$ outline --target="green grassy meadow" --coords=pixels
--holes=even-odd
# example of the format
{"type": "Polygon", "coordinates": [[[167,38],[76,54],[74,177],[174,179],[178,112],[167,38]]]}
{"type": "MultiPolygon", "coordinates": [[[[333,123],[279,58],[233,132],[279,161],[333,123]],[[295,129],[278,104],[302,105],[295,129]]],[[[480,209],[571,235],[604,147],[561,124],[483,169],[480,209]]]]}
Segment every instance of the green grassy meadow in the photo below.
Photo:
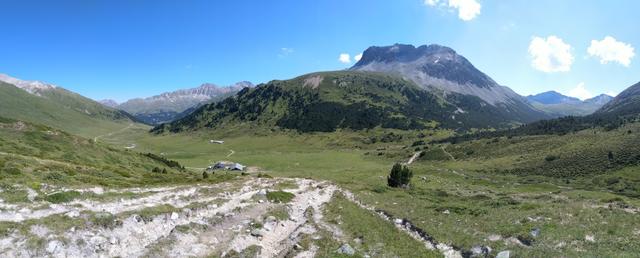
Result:
{"type": "MultiPolygon", "coordinates": [[[[200,168],[219,160],[229,160],[257,167],[273,176],[311,178],[332,181],[356,194],[358,198],[397,217],[409,219],[439,241],[468,250],[475,246],[488,246],[495,250],[511,250],[516,256],[633,257],[640,248],[640,221],[633,209],[640,206],[640,201],[633,195],[640,184],[640,168],[632,165],[622,169],[614,166],[601,172],[577,173],[564,177],[549,173],[524,173],[549,169],[546,158],[550,153],[558,155],[557,163],[565,159],[570,161],[594,154],[594,161],[584,160],[585,164],[600,162],[599,155],[605,150],[614,149],[619,153],[620,145],[633,141],[633,134],[639,125],[632,125],[611,131],[596,129],[560,136],[534,136],[515,139],[484,140],[448,145],[427,144],[431,140],[446,137],[448,132],[410,132],[394,131],[396,136],[388,137],[389,131],[377,130],[366,132],[343,131],[336,133],[301,134],[284,131],[274,133],[255,130],[249,133],[231,130],[192,134],[173,134],[154,136],[146,133],[146,128],[136,128],[103,140],[120,147],[135,143],[139,151],[161,153],[190,167],[200,168]],[[393,189],[386,187],[386,176],[393,163],[406,160],[417,150],[425,150],[425,155],[412,165],[414,176],[410,189],[393,189]],[[210,144],[208,139],[224,140],[225,144],[210,144]],[[516,167],[531,168],[525,172],[509,170],[516,167]],[[531,230],[539,230],[540,235],[532,237],[531,230]],[[517,239],[526,246],[516,243],[512,239],[517,239]],[[381,138],[393,139],[382,143],[381,138]]],[[[565,170],[552,170],[561,174],[565,170]]],[[[578,166],[570,169],[581,171],[578,166]]]]}

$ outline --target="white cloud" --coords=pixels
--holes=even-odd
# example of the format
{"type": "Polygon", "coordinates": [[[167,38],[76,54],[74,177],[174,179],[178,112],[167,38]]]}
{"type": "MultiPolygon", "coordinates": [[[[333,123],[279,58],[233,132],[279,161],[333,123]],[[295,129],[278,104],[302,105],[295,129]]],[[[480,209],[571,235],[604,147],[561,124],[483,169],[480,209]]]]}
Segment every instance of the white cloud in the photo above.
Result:
{"type": "Polygon", "coordinates": [[[611,91],[609,91],[604,94],[606,94],[613,97],[617,96],[619,93],[617,92],[611,91]]]}
{"type": "Polygon", "coordinates": [[[581,82],[574,88],[570,90],[567,94],[569,96],[575,97],[580,99],[583,100],[588,99],[593,97],[593,94],[585,88],[585,83],[583,82],[581,82]]]}
{"type": "Polygon", "coordinates": [[[588,49],[588,54],[591,56],[598,57],[601,64],[606,64],[610,62],[617,62],[627,67],[630,65],[631,60],[635,55],[633,47],[629,44],[622,42],[618,41],[614,38],[610,36],[606,36],[602,41],[592,40],[590,45],[588,49]]]}
{"type": "Polygon", "coordinates": [[[532,58],[532,66],[536,69],[547,73],[556,72],[566,72],[570,70],[574,60],[574,57],[571,52],[572,49],[570,45],[565,43],[562,39],[552,35],[546,38],[537,37],[533,37],[528,50],[529,53],[532,58]]]}
{"type": "Polygon", "coordinates": [[[465,21],[469,21],[473,19],[478,15],[480,14],[481,9],[481,5],[475,0],[449,0],[449,7],[452,7],[458,9],[458,17],[463,20],[465,21]]]}
{"type": "Polygon", "coordinates": [[[359,54],[358,54],[354,56],[354,60],[357,62],[361,60],[359,59],[361,59],[363,54],[361,53],[359,54]]]}
{"type": "Polygon", "coordinates": [[[439,0],[425,0],[424,3],[426,5],[432,6],[436,6],[438,4],[439,0]]]}
{"type": "Polygon", "coordinates": [[[345,53],[341,53],[343,54],[340,54],[338,59],[341,63],[345,63],[346,64],[351,63],[351,59],[349,54],[345,53]]]}
{"type": "Polygon", "coordinates": [[[458,17],[462,20],[469,21],[473,19],[479,15],[481,11],[481,4],[476,0],[424,0],[424,4],[428,6],[445,8],[447,7],[457,9],[458,13],[458,17]]]}

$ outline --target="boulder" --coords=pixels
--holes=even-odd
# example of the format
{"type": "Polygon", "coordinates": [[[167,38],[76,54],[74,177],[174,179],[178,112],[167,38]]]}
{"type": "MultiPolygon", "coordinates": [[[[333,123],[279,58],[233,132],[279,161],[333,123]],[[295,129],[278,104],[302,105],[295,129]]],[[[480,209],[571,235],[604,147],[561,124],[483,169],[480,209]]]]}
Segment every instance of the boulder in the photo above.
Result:
{"type": "Polygon", "coordinates": [[[262,231],[263,230],[257,229],[253,229],[250,234],[255,237],[262,237],[264,235],[262,231]]]}
{"type": "Polygon", "coordinates": [[[534,237],[534,238],[539,236],[541,231],[540,230],[539,228],[535,228],[531,230],[530,233],[531,236],[534,237]]]}
{"type": "Polygon", "coordinates": [[[348,256],[353,256],[355,254],[355,250],[348,244],[344,244],[336,251],[340,254],[344,254],[348,256]]]}
{"type": "Polygon", "coordinates": [[[496,258],[509,258],[510,256],[510,251],[508,250],[503,251],[499,252],[496,256],[496,258]]]}
{"type": "Polygon", "coordinates": [[[63,244],[61,241],[55,240],[51,240],[53,241],[48,242],[46,249],[47,252],[53,254],[61,250],[63,246],[63,244]]]}
{"type": "Polygon", "coordinates": [[[486,246],[475,246],[471,248],[471,257],[486,257],[490,254],[492,249],[490,247],[486,246]]]}

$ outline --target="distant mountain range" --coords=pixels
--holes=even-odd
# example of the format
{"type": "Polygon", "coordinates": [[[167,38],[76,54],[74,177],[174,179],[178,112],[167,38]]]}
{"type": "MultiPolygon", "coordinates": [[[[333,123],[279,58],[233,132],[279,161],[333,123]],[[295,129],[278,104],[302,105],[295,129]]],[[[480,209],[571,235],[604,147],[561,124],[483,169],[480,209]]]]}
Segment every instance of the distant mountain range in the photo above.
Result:
{"type": "Polygon", "coordinates": [[[568,116],[570,115],[575,116],[582,116],[591,114],[613,99],[613,97],[605,94],[602,94],[592,98],[583,101],[573,97],[566,96],[555,91],[547,91],[539,94],[527,96],[527,100],[535,107],[550,114],[555,117],[568,116]]]}
{"type": "Polygon", "coordinates": [[[360,61],[347,71],[314,73],[283,81],[274,81],[241,91],[237,95],[216,104],[207,104],[181,119],[155,127],[154,133],[177,132],[221,127],[251,122],[252,126],[263,126],[293,129],[304,132],[317,131],[328,132],[343,128],[358,130],[377,127],[403,129],[418,129],[430,127],[438,127],[460,130],[476,128],[508,128],[516,125],[552,117],[532,106],[524,97],[499,84],[477,69],[466,59],[447,47],[435,45],[417,47],[397,44],[392,46],[367,48],[360,61]]]}
{"type": "Polygon", "coordinates": [[[446,100],[453,98],[454,94],[475,97],[480,110],[495,108],[499,111],[497,115],[506,123],[525,123],[550,117],[549,116],[530,105],[524,98],[505,86],[501,86],[488,76],[476,68],[464,57],[456,53],[453,49],[438,45],[424,45],[416,48],[412,45],[396,44],[391,46],[379,47],[371,47],[364,51],[362,58],[349,70],[360,71],[382,72],[396,75],[414,82],[422,88],[432,93],[442,96],[446,100]]]}
{"type": "Polygon", "coordinates": [[[134,122],[134,118],[125,112],[104,106],[92,100],[58,86],[38,81],[30,81],[18,79],[4,74],[0,74],[0,116],[49,126],[86,137],[90,137],[125,127],[126,125],[134,122]]]}
{"type": "Polygon", "coordinates": [[[101,100],[98,100],[97,102],[108,107],[114,108],[118,106],[119,104],[118,105],[117,101],[110,99],[105,99],[101,100]]]}
{"type": "Polygon", "coordinates": [[[139,120],[148,124],[159,124],[165,122],[169,122],[186,115],[185,111],[193,110],[197,106],[204,104],[221,100],[236,93],[246,87],[255,87],[252,83],[246,81],[242,81],[229,86],[219,86],[214,84],[206,83],[196,88],[186,89],[163,93],[152,97],[132,99],[120,104],[110,100],[101,101],[104,105],[114,107],[125,111],[133,115],[139,120]]]}

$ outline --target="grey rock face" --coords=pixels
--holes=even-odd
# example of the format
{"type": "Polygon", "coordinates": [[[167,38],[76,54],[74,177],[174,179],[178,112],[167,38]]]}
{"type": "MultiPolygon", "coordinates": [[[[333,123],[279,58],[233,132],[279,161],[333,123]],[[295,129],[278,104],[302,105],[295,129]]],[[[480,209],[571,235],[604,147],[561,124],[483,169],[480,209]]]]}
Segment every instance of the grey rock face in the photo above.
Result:
{"type": "Polygon", "coordinates": [[[351,70],[383,72],[397,74],[425,88],[476,96],[493,105],[497,103],[506,103],[510,101],[523,101],[522,97],[508,88],[497,84],[494,80],[474,67],[466,58],[456,53],[453,49],[438,45],[424,45],[417,48],[411,45],[396,44],[388,47],[371,47],[364,52],[361,60],[353,66],[351,70]]]}
{"type": "MultiPolygon", "coordinates": [[[[452,103],[459,101],[469,102],[467,106],[473,106],[486,112],[494,112],[498,109],[500,113],[499,117],[506,120],[524,123],[549,118],[545,113],[532,106],[526,99],[507,87],[500,85],[491,78],[476,68],[464,57],[460,55],[450,48],[438,45],[427,45],[416,47],[409,45],[396,44],[391,46],[379,47],[370,47],[364,52],[362,58],[350,70],[360,71],[379,72],[395,75],[411,81],[426,90],[441,96],[452,103]]],[[[461,113],[466,111],[462,108],[461,113]]]]}

